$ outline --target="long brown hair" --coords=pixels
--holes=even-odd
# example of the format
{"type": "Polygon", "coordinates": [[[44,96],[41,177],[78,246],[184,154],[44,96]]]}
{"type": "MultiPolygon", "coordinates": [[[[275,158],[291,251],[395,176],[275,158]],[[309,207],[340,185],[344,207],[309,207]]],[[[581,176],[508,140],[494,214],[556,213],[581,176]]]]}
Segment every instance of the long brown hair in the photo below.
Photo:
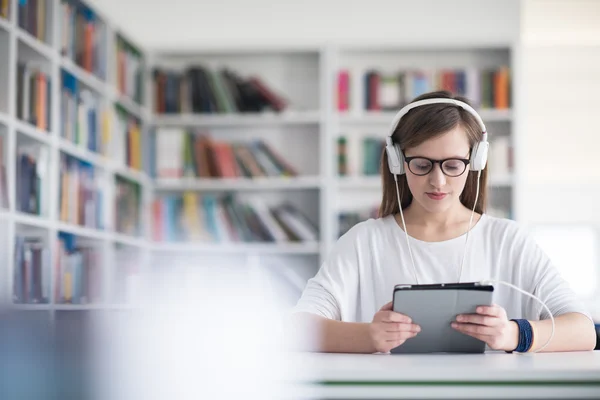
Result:
{"type": "MultiPolygon", "coordinates": [[[[403,116],[392,136],[393,142],[399,144],[402,151],[419,145],[424,142],[447,132],[459,125],[465,129],[471,149],[475,143],[481,140],[482,134],[478,123],[474,116],[460,107],[450,104],[442,104],[421,105],[413,109],[403,116]]],[[[394,178],[388,167],[387,155],[384,148],[380,165],[382,178],[383,196],[379,211],[379,218],[399,213],[399,208],[394,178]]],[[[476,195],[477,181],[477,171],[469,171],[464,189],[460,196],[461,203],[469,209],[473,209],[476,195]]],[[[485,212],[487,196],[487,186],[488,170],[487,165],[481,172],[479,194],[475,210],[478,214],[485,212]]],[[[398,176],[398,182],[402,207],[403,210],[411,204],[413,197],[410,191],[405,174],[398,176]]],[[[439,91],[423,94],[412,101],[434,98],[446,98],[458,100],[470,104],[466,98],[459,96],[453,97],[449,91],[439,91]]]]}

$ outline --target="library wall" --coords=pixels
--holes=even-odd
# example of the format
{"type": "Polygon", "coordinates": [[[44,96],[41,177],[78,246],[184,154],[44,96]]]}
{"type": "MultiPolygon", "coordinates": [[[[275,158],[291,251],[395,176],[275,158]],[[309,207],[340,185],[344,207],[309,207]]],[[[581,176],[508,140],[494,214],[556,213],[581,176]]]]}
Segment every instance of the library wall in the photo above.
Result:
{"type": "Polygon", "coordinates": [[[310,0],[300,2],[259,0],[250,2],[245,0],[232,0],[213,2],[193,2],[185,0],[174,0],[150,7],[144,11],[144,18],[132,18],[128,17],[140,13],[141,2],[124,2],[120,0],[95,0],[90,2],[113,16],[115,26],[128,26],[128,31],[137,33],[133,40],[150,44],[146,50],[216,48],[224,46],[288,47],[332,43],[358,45],[378,42],[382,44],[412,43],[438,41],[442,38],[450,42],[469,43],[485,37],[488,42],[506,43],[517,39],[519,28],[518,23],[519,1],[515,0],[459,0],[450,2],[431,0],[374,0],[370,1],[310,0]],[[157,24],[164,26],[166,22],[171,29],[157,29],[157,24]],[[169,21],[165,21],[165,15],[169,15],[169,21]],[[256,21],[268,21],[262,24],[256,21]]]}

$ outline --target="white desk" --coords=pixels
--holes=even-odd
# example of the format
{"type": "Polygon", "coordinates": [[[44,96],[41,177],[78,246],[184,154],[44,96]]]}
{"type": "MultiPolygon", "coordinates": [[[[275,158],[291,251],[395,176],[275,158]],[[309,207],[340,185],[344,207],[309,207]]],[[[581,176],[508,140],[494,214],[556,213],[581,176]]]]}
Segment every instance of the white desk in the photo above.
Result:
{"type": "Polygon", "coordinates": [[[593,352],[557,353],[526,355],[509,354],[496,352],[474,355],[433,354],[429,355],[383,355],[323,354],[307,353],[293,354],[288,361],[294,368],[295,383],[292,398],[346,399],[361,398],[379,399],[390,398],[584,398],[600,398],[600,351],[593,352]]]}

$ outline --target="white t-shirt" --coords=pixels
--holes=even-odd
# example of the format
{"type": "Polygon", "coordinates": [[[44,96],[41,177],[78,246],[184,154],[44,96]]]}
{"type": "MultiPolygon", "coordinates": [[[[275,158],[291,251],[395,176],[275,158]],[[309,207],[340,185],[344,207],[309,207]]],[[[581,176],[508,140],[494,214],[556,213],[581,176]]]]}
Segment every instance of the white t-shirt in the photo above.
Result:
{"type": "MultiPolygon", "coordinates": [[[[309,280],[301,297],[293,311],[312,313],[326,318],[350,322],[371,322],[374,315],[385,304],[392,300],[394,284],[416,284],[404,232],[392,215],[384,218],[367,220],[356,225],[340,238],[314,278],[309,280]]],[[[554,316],[571,312],[578,312],[590,316],[575,294],[531,236],[514,221],[492,217],[484,214],[472,228],[469,235],[467,251],[460,282],[470,282],[492,279],[506,281],[536,296],[544,301],[554,316]]],[[[409,236],[419,284],[457,282],[466,237],[466,233],[459,237],[441,242],[425,242],[409,236]]],[[[530,320],[547,319],[548,315],[543,306],[536,301],[504,285],[495,285],[494,302],[505,309],[509,318],[524,318],[530,320]]]]}

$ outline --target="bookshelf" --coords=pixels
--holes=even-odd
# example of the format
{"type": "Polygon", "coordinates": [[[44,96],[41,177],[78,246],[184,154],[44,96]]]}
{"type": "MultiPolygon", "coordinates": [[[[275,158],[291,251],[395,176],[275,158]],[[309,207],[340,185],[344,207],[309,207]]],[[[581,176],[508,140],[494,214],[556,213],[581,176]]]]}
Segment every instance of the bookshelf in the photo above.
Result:
{"type": "MultiPolygon", "coordinates": [[[[280,113],[270,111],[261,113],[156,113],[152,104],[147,107],[153,110],[151,122],[155,130],[194,129],[209,132],[216,140],[233,141],[256,136],[272,143],[282,156],[299,164],[300,175],[292,177],[237,178],[223,177],[186,177],[154,179],[154,198],[185,192],[203,193],[232,192],[241,197],[260,196],[265,202],[277,197],[294,196],[300,208],[318,208],[311,216],[319,228],[319,242],[310,243],[160,243],[153,246],[153,252],[163,257],[200,255],[240,257],[247,266],[256,263],[268,265],[273,259],[279,260],[278,269],[301,290],[303,280],[297,276],[310,277],[317,269],[337,239],[340,230],[339,213],[361,213],[361,220],[371,215],[381,196],[380,177],[364,175],[359,169],[345,176],[337,176],[337,141],[341,132],[361,139],[365,137],[384,138],[395,112],[366,110],[363,106],[364,73],[372,68],[390,73],[405,70],[449,70],[473,69],[477,71],[492,70],[505,66],[509,68],[511,76],[518,73],[513,44],[475,43],[463,47],[438,46],[369,48],[346,46],[327,46],[293,51],[272,49],[267,50],[237,49],[209,50],[183,54],[164,53],[152,55],[152,66],[180,72],[191,65],[201,65],[210,69],[226,67],[247,75],[260,71],[271,86],[293,99],[303,99],[304,89],[299,84],[286,86],[278,77],[288,73],[286,63],[294,63],[303,67],[305,72],[292,72],[299,83],[308,78],[319,83],[312,88],[315,96],[308,101],[291,102],[289,108],[280,113]],[[336,80],[340,69],[350,70],[350,109],[341,112],[337,107],[338,86],[336,80]],[[308,158],[314,165],[302,164],[308,158]]],[[[491,154],[490,168],[495,167],[489,178],[491,214],[515,217],[516,183],[513,174],[518,162],[507,167],[508,147],[513,147],[516,127],[513,95],[510,104],[499,108],[492,105],[477,108],[489,129],[492,149],[499,138],[503,141],[505,154],[491,154]]]]}
{"type": "MultiPolygon", "coordinates": [[[[183,262],[215,263],[235,260],[236,266],[264,266],[300,291],[306,280],[314,274],[331,249],[340,231],[340,213],[356,213],[366,219],[382,195],[378,175],[364,175],[360,156],[350,162],[347,176],[338,176],[338,141],[342,135],[353,141],[355,156],[364,138],[384,139],[394,112],[369,110],[365,105],[365,73],[374,69],[387,76],[403,71],[425,71],[510,68],[512,89],[519,72],[514,44],[480,43],[449,46],[443,42],[419,45],[376,47],[330,45],[298,48],[255,48],[199,49],[194,52],[143,52],[106,18],[84,5],[75,7],[58,0],[51,1],[43,41],[18,25],[19,4],[13,0],[9,19],[0,18],[0,57],[10,61],[0,66],[0,84],[9,89],[0,95],[0,125],[1,155],[6,174],[7,207],[0,206],[0,222],[6,250],[2,271],[2,295],[8,300],[13,292],[15,239],[20,236],[34,236],[48,251],[53,272],[62,238],[73,238],[84,249],[98,252],[99,299],[91,304],[63,304],[54,292],[57,276],[50,273],[51,299],[48,304],[19,304],[22,309],[49,311],[127,309],[128,292],[135,292],[135,274],[146,266],[177,259],[183,262]],[[156,233],[165,227],[159,215],[174,204],[178,207],[187,201],[200,211],[200,200],[226,209],[232,204],[263,204],[275,211],[287,203],[307,218],[317,230],[314,238],[309,234],[297,241],[241,240],[228,229],[228,240],[199,240],[195,235],[174,238],[156,233]],[[271,174],[250,178],[243,174],[207,174],[178,165],[184,171],[174,176],[162,173],[176,153],[182,155],[187,142],[195,146],[201,136],[227,148],[255,151],[254,142],[264,143],[294,168],[295,174],[271,174]],[[238,111],[256,104],[238,104],[220,91],[207,111],[194,109],[194,104],[183,105],[185,79],[199,79],[197,75],[187,75],[190,68],[203,67],[209,87],[215,88],[227,81],[217,72],[226,69],[243,79],[255,76],[286,105],[282,110],[238,111]],[[47,198],[43,214],[20,211],[17,203],[19,147],[34,153],[32,158],[45,164],[41,191],[47,198]],[[23,98],[18,105],[18,63],[30,63],[48,78],[46,124],[36,113],[34,122],[23,117],[23,98]],[[91,198],[100,198],[101,210],[81,223],[78,216],[68,216],[63,209],[63,171],[81,175],[94,171],[88,187],[91,198]],[[82,18],[93,26],[99,47],[79,55],[73,52],[75,28],[64,29],[64,22],[82,18]],[[65,122],[81,123],[79,114],[63,110],[63,105],[76,99],[95,112],[85,135],[69,129],[65,122]],[[348,71],[349,109],[339,111],[339,72],[348,71]],[[129,146],[144,149],[135,155],[128,151],[129,146]],[[162,82],[178,82],[176,91],[162,82]]],[[[513,174],[519,168],[517,96],[512,93],[510,108],[477,107],[489,130],[492,149],[499,138],[505,148],[514,148],[512,168],[498,167],[490,176],[491,204],[495,212],[517,218],[518,183],[513,174]]],[[[503,164],[505,153],[495,155],[503,164]]],[[[192,159],[193,168],[198,167],[198,160],[192,159]]]]}
{"type": "Polygon", "coordinates": [[[119,72],[113,63],[117,53],[117,40],[124,37],[104,16],[80,2],[53,0],[41,2],[36,12],[23,19],[31,3],[11,0],[8,17],[0,16],[0,57],[4,60],[0,66],[0,85],[6,89],[0,96],[0,161],[5,173],[5,181],[0,176],[0,195],[6,195],[9,204],[0,203],[2,283],[0,293],[4,302],[13,303],[17,309],[49,312],[53,319],[57,312],[114,309],[127,309],[120,291],[124,282],[133,281],[127,264],[134,263],[140,268],[147,262],[146,218],[143,218],[144,206],[150,198],[152,183],[141,164],[141,148],[146,144],[123,137],[125,133],[116,128],[115,107],[119,107],[138,120],[139,131],[146,129],[148,116],[141,97],[131,98],[131,93],[115,84],[119,72]],[[119,178],[139,186],[137,229],[119,231],[117,222],[121,217],[115,203],[119,178]],[[130,157],[116,158],[114,150],[128,140],[137,146],[130,157]],[[136,257],[134,261],[123,261],[119,255],[123,248],[136,257]],[[132,157],[137,157],[135,165],[130,162],[132,157]],[[65,275],[71,276],[67,285],[65,275]],[[74,21],[80,21],[78,29],[74,21]]]}

